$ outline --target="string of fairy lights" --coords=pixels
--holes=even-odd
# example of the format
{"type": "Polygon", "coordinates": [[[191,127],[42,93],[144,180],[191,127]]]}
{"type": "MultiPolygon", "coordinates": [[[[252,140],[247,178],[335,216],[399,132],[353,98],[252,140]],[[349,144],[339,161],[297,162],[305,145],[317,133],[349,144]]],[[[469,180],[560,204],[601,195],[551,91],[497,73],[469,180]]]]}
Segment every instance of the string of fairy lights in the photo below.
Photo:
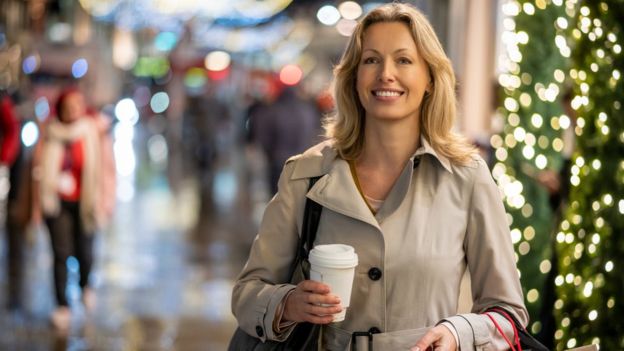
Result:
{"type": "MultiPolygon", "coordinates": [[[[622,189],[624,177],[619,177],[612,188],[609,184],[612,173],[605,169],[603,155],[589,150],[609,149],[609,145],[624,143],[624,133],[614,137],[612,131],[612,116],[622,108],[615,91],[620,82],[621,72],[612,66],[622,50],[617,34],[608,26],[604,26],[601,18],[609,12],[609,6],[605,1],[592,8],[581,5],[576,12],[576,27],[571,30],[571,36],[579,50],[590,47],[590,50],[583,50],[584,60],[575,60],[582,63],[569,71],[576,88],[571,104],[578,116],[575,132],[579,138],[592,139],[592,145],[583,149],[584,153],[578,153],[574,160],[569,181],[572,187],[572,195],[567,218],[562,221],[556,239],[567,254],[560,261],[563,272],[555,278],[555,283],[565,295],[554,303],[561,317],[561,323],[555,334],[558,349],[578,347],[580,341],[596,344],[607,342],[612,343],[606,347],[617,345],[624,348],[624,338],[620,335],[610,335],[608,340],[601,340],[592,327],[603,314],[612,314],[619,297],[605,287],[609,274],[614,274],[616,268],[612,251],[607,247],[613,245],[612,236],[617,234],[616,219],[624,213],[623,193],[617,193],[617,186],[622,189]],[[580,211],[592,214],[583,218],[580,211]],[[583,267],[589,267],[590,272],[583,272],[583,267]],[[597,189],[589,192],[583,189],[597,189]],[[609,103],[602,105],[606,99],[609,103]],[[620,198],[616,204],[616,196],[620,198]],[[595,187],[602,184],[607,186],[595,187]]],[[[624,170],[624,162],[620,153],[619,158],[619,168],[624,170]]],[[[618,158],[617,154],[609,158],[618,158]]],[[[610,319],[607,315],[602,319],[610,319]]]]}
{"type": "MultiPolygon", "coordinates": [[[[571,118],[563,112],[558,102],[565,87],[566,76],[564,64],[550,64],[553,71],[549,74],[542,72],[531,72],[526,68],[534,65],[530,62],[546,58],[536,57],[527,49],[534,35],[540,35],[541,28],[522,28],[521,22],[551,20],[553,25],[557,57],[545,59],[551,62],[563,62],[570,57],[571,51],[565,40],[564,31],[569,27],[564,10],[558,11],[562,16],[549,16],[542,12],[549,6],[564,6],[562,0],[542,1],[529,2],[508,1],[501,6],[504,14],[502,40],[506,53],[499,58],[500,75],[497,80],[504,90],[503,113],[506,117],[504,132],[492,136],[490,141],[495,151],[496,160],[492,172],[503,194],[511,224],[511,237],[516,249],[516,258],[523,284],[527,288],[526,299],[531,314],[536,315],[539,309],[540,289],[547,274],[555,263],[551,262],[549,252],[542,251],[548,242],[547,237],[552,229],[552,217],[549,213],[548,200],[545,194],[536,198],[536,179],[540,171],[560,167],[562,161],[561,153],[564,148],[563,131],[571,127],[571,118]],[[530,283],[529,279],[537,280],[530,283]]],[[[538,332],[541,328],[540,320],[534,320],[531,326],[533,332],[538,332]]],[[[574,4],[568,2],[573,9],[574,4]]]]}
{"type": "MultiPolygon", "coordinates": [[[[519,1],[511,0],[501,5],[504,14],[502,39],[506,53],[498,60],[502,72],[497,79],[504,90],[502,113],[505,118],[505,130],[490,139],[497,159],[492,172],[505,198],[520,276],[528,274],[522,264],[525,255],[535,254],[537,238],[551,234],[531,221],[540,205],[540,199],[533,190],[539,171],[558,167],[562,152],[570,149],[576,138],[581,144],[572,156],[569,178],[560,180],[570,184],[570,199],[566,212],[557,227],[555,238],[559,255],[559,262],[551,262],[546,254],[539,258],[539,272],[545,275],[557,264],[560,272],[554,279],[558,294],[554,305],[557,323],[554,335],[557,351],[590,343],[617,348],[624,348],[624,338],[610,319],[620,304],[618,291],[605,286],[614,275],[621,258],[613,249],[615,235],[621,234],[624,211],[624,160],[622,154],[624,139],[622,124],[615,119],[621,109],[622,73],[614,62],[621,62],[622,46],[618,37],[621,25],[617,28],[603,23],[608,20],[609,1],[585,3],[574,0],[551,0],[519,1]],[[543,55],[538,69],[525,61],[535,59],[527,48],[533,39],[557,49],[558,57],[543,55]],[[545,31],[537,32],[527,24],[539,15],[545,31]],[[563,98],[569,100],[572,111],[562,109],[563,98]],[[604,333],[610,326],[612,335],[606,338],[604,333]],[[617,159],[613,166],[604,156],[617,159]]],[[[540,288],[532,287],[526,292],[527,307],[540,301],[540,288]]],[[[541,329],[540,321],[534,321],[530,328],[535,333],[541,329]]]]}

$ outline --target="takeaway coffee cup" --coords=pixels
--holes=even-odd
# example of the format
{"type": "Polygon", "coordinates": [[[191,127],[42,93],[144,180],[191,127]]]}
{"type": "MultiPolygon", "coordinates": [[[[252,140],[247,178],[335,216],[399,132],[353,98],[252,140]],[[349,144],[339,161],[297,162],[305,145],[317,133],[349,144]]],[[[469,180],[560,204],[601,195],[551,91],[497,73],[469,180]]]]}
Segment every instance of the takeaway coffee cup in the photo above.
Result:
{"type": "Polygon", "coordinates": [[[331,293],[339,296],[343,310],[341,312],[334,315],[334,322],[344,321],[346,315],[346,311],[349,306],[355,270],[358,263],[358,257],[352,246],[341,244],[330,244],[328,245],[317,245],[309,252],[310,272],[310,279],[324,283],[330,286],[331,293]]]}

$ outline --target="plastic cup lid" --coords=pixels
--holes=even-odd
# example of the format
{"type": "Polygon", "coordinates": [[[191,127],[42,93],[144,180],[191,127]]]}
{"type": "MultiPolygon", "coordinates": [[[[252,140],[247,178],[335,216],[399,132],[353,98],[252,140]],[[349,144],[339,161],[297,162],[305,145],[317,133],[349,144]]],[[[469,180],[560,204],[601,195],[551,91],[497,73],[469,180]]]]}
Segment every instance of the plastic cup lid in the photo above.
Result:
{"type": "Polygon", "coordinates": [[[330,244],[328,245],[317,245],[310,251],[309,258],[310,263],[315,265],[333,268],[351,268],[357,266],[358,262],[358,257],[352,246],[341,244],[330,244]]]}

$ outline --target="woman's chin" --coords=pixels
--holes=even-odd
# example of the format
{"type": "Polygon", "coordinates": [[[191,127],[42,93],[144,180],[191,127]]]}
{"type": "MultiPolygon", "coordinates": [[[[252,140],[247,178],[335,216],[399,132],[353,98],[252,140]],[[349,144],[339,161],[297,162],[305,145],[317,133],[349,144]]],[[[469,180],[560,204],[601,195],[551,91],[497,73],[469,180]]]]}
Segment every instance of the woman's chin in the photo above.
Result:
{"type": "Polygon", "coordinates": [[[414,115],[409,115],[402,113],[385,113],[381,114],[371,115],[372,119],[377,120],[381,122],[397,122],[409,119],[409,118],[414,115]]]}

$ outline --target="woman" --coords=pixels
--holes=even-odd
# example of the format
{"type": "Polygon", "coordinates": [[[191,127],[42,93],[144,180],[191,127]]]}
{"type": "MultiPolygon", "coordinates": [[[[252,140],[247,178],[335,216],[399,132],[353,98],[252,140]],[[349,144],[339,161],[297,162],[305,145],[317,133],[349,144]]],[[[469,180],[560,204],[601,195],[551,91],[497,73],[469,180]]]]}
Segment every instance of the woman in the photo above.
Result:
{"type": "Polygon", "coordinates": [[[103,209],[102,205],[109,207],[110,201],[104,201],[101,197],[101,186],[109,183],[102,175],[102,146],[106,136],[103,132],[109,128],[101,119],[88,116],[82,93],[74,88],[68,88],[61,93],[56,106],[57,116],[52,118],[44,125],[41,141],[35,153],[35,178],[38,182],[39,205],[50,235],[54,261],[53,265],[56,299],[59,307],[50,315],[53,324],[59,331],[66,331],[69,326],[71,314],[65,292],[67,281],[66,261],[70,256],[74,256],[79,263],[80,277],[79,284],[83,292],[83,299],[87,308],[92,308],[93,300],[93,293],[88,286],[93,257],[92,250],[94,233],[102,223],[104,217],[110,214],[109,208],[103,209]]]}
{"type": "MultiPolygon", "coordinates": [[[[334,73],[337,112],[327,125],[327,141],[289,160],[284,167],[277,194],[269,204],[248,261],[234,288],[232,308],[243,330],[264,340],[284,340],[295,323],[306,321],[323,325],[321,345],[325,350],[347,350],[353,339],[358,346],[368,343],[369,336],[353,338],[353,332],[369,332],[371,345],[377,350],[425,350],[429,347],[439,350],[508,349],[508,344],[484,311],[493,306],[504,307],[526,325],[527,315],[516,269],[506,216],[498,190],[485,163],[467,143],[451,132],[455,116],[454,75],[449,61],[426,18],[410,5],[392,3],[373,10],[359,22],[334,73]],[[307,280],[295,285],[287,283],[288,268],[293,260],[306,196],[322,205],[323,209],[315,244],[341,243],[353,246],[359,258],[349,309],[344,322],[332,323],[332,315],[341,310],[340,302],[324,284],[307,280]],[[467,266],[472,277],[473,313],[457,315],[460,280],[467,266]],[[308,193],[308,178],[322,176],[308,193]]],[[[491,314],[508,338],[513,338],[512,325],[499,315],[491,314]]]]}

